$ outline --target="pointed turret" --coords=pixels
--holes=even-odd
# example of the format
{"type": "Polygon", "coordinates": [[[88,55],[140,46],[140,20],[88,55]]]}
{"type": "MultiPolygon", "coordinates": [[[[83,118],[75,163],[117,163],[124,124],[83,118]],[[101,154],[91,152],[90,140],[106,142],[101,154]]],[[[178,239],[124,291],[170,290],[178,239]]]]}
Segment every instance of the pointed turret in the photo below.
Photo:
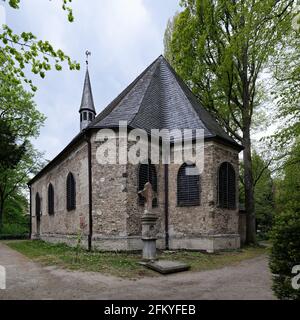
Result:
{"type": "Polygon", "coordinates": [[[80,127],[81,131],[87,127],[95,118],[96,113],[93,98],[92,91],[89,74],[88,67],[88,62],[87,60],[87,65],[84,84],[82,98],[81,105],[79,110],[80,116],[80,127]]]}

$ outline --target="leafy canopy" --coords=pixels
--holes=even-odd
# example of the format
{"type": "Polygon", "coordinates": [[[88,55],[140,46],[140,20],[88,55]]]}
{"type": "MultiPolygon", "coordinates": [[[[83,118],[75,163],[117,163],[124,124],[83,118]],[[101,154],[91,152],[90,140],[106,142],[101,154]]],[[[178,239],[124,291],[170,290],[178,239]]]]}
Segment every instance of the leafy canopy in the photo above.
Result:
{"type": "MultiPolygon", "coordinates": [[[[33,85],[32,81],[25,76],[25,67],[30,66],[31,70],[34,74],[38,74],[43,78],[45,77],[45,73],[50,70],[53,63],[57,71],[62,70],[62,64],[65,60],[67,62],[70,70],[80,70],[80,64],[74,61],[60,49],[56,50],[54,48],[48,41],[39,40],[33,33],[24,31],[20,34],[16,34],[9,26],[4,25],[0,37],[1,46],[0,47],[0,57],[2,64],[4,63],[9,73],[15,76],[19,81],[22,79],[31,86],[31,90],[35,91],[37,88],[33,85]]],[[[68,19],[71,23],[74,19],[72,10],[68,4],[73,0],[62,0],[62,9],[68,12],[68,19]]],[[[11,8],[15,9],[19,9],[21,0],[9,0],[8,3],[11,8]]]]}

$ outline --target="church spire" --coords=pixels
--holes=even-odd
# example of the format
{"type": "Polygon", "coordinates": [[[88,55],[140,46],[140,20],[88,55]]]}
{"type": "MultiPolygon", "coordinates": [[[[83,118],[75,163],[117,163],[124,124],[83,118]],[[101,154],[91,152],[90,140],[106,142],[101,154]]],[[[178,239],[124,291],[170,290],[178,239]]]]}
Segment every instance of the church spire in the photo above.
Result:
{"type": "Polygon", "coordinates": [[[79,111],[80,115],[80,129],[82,130],[86,128],[89,124],[90,122],[94,120],[96,113],[93,98],[92,91],[89,74],[88,65],[88,57],[92,54],[88,51],[86,51],[86,71],[84,84],[82,98],[80,109],[79,111]]]}

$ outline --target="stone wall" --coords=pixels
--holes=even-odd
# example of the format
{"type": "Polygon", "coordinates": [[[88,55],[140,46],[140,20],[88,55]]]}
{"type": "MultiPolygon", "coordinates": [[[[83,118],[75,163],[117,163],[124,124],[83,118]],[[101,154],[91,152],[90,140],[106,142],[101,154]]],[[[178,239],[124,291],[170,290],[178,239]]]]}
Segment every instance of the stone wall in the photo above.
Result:
{"type": "MultiPolygon", "coordinates": [[[[177,205],[177,177],[180,164],[169,164],[169,241],[170,249],[190,249],[212,251],[222,249],[237,248],[241,245],[238,233],[238,204],[236,210],[226,210],[218,208],[217,180],[219,165],[226,160],[234,166],[238,187],[238,152],[214,142],[205,142],[204,159],[204,169],[201,174],[200,205],[191,207],[181,207],[177,205]]],[[[91,137],[92,145],[92,204],[93,234],[92,243],[94,248],[102,250],[138,250],[142,249],[141,232],[141,219],[144,209],[138,202],[138,171],[139,165],[128,164],[104,165],[99,164],[97,158],[97,151],[103,142],[98,141],[96,132],[91,137]]],[[[88,150],[86,141],[76,146],[70,153],[32,185],[33,238],[36,236],[35,197],[37,191],[42,199],[42,209],[40,237],[48,241],[57,242],[63,241],[72,244],[76,243],[76,236],[80,229],[80,223],[84,222],[85,245],[88,232],[89,213],[88,192],[88,150]],[[70,212],[66,211],[66,178],[69,172],[73,172],[76,182],[76,209],[70,212]],[[47,205],[47,189],[50,181],[53,185],[55,194],[55,216],[49,216],[47,205]]],[[[160,164],[156,166],[158,186],[158,206],[152,210],[158,215],[157,228],[158,239],[157,244],[159,248],[165,249],[165,196],[164,165],[160,164]]],[[[112,135],[111,141],[116,141],[117,148],[119,143],[117,136],[112,135]]],[[[120,144],[125,143],[121,139],[120,144]]]]}
{"type": "MultiPolygon", "coordinates": [[[[204,149],[204,169],[200,176],[200,206],[180,207],[177,204],[177,176],[180,165],[171,164],[169,167],[169,224],[170,248],[177,249],[197,249],[211,251],[228,248],[239,248],[240,242],[238,232],[238,204],[236,210],[226,210],[218,208],[218,194],[217,190],[218,180],[218,169],[222,162],[226,161],[232,164],[236,173],[236,182],[238,187],[238,152],[214,142],[205,142],[204,149]]],[[[238,201],[238,192],[235,200],[238,201]]]]}
{"type": "MultiPolygon", "coordinates": [[[[98,249],[103,250],[126,250],[127,248],[126,214],[127,194],[127,190],[126,165],[110,164],[102,165],[98,163],[97,156],[97,150],[103,143],[98,140],[96,132],[92,137],[92,179],[93,189],[92,193],[93,211],[93,246],[98,249]]],[[[118,146],[118,142],[117,138],[112,136],[110,141],[115,141],[117,148],[118,146]]]]}
{"type": "Polygon", "coordinates": [[[239,164],[238,153],[227,147],[223,146],[219,144],[214,144],[214,175],[213,179],[214,183],[214,200],[213,200],[216,205],[216,209],[213,221],[214,221],[213,228],[215,234],[225,234],[223,233],[232,234],[238,234],[239,212],[239,192],[238,194],[239,186],[239,164]],[[220,165],[224,162],[228,162],[232,164],[234,168],[235,172],[236,180],[236,210],[226,210],[218,208],[218,194],[217,190],[218,182],[218,172],[220,165]]]}
{"type": "Polygon", "coordinates": [[[80,226],[85,225],[83,232],[86,237],[88,234],[88,158],[87,160],[88,150],[86,141],[77,146],[64,158],[55,166],[46,173],[39,179],[33,183],[31,187],[32,197],[32,234],[33,238],[38,237],[37,231],[35,201],[37,191],[41,198],[41,207],[40,238],[54,242],[58,242],[65,238],[67,243],[76,238],[81,229],[80,226]],[[76,209],[68,212],[66,208],[66,180],[69,172],[73,173],[76,183],[76,209]],[[48,187],[51,182],[54,188],[54,215],[48,215],[48,187]]]}
{"type": "MultiPolygon", "coordinates": [[[[141,219],[144,209],[138,202],[138,173],[139,165],[127,164],[122,165],[118,164],[114,165],[107,164],[103,165],[99,164],[97,158],[97,149],[103,144],[97,140],[97,132],[92,136],[92,164],[93,186],[93,246],[98,249],[103,250],[139,250],[142,248],[141,233],[141,219]]],[[[162,166],[156,165],[159,192],[158,197],[158,206],[152,210],[158,215],[157,229],[160,240],[158,243],[162,248],[164,241],[164,221],[163,214],[164,200],[163,183],[164,185],[162,166]]],[[[117,158],[119,157],[118,150],[119,142],[118,137],[112,134],[110,139],[115,141],[117,148],[117,158]]],[[[132,146],[132,142],[128,142],[128,149],[132,146]]],[[[125,143],[121,137],[120,144],[125,143]]]]}

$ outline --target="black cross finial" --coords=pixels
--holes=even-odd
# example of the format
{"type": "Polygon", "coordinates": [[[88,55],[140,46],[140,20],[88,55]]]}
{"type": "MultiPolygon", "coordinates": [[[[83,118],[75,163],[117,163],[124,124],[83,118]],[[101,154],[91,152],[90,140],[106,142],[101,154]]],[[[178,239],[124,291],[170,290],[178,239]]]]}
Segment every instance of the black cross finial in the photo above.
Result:
{"type": "Polygon", "coordinates": [[[86,53],[86,66],[88,66],[88,59],[90,55],[91,57],[91,52],[87,50],[86,49],[85,55],[86,53]]]}

